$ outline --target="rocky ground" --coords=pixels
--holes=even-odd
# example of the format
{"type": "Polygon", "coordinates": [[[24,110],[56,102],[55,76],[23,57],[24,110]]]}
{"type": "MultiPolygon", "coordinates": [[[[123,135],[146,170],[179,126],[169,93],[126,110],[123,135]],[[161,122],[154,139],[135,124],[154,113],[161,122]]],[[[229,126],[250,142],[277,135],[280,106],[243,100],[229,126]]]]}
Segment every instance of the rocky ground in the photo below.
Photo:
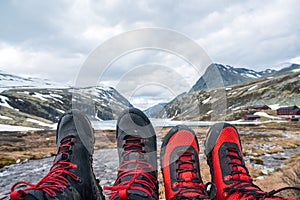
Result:
{"type": "MultiPolygon", "coordinates": [[[[237,127],[241,135],[246,162],[251,174],[258,185],[267,191],[290,185],[300,185],[300,127],[298,122],[296,123],[271,124],[256,126],[239,126],[237,127]]],[[[55,131],[37,131],[33,132],[4,132],[0,133],[0,162],[1,166],[0,171],[0,200],[6,199],[10,189],[13,183],[20,180],[24,180],[34,183],[38,181],[42,176],[46,174],[50,167],[56,150],[55,143],[55,131]]],[[[116,144],[114,130],[109,131],[95,131],[96,138],[94,160],[94,172],[99,179],[101,185],[109,185],[113,184],[115,178],[118,165],[118,158],[116,149],[114,148],[116,144]]],[[[205,160],[203,144],[204,139],[209,127],[193,127],[198,137],[200,145],[200,152],[201,172],[204,182],[210,181],[209,168],[205,160]]],[[[158,147],[160,147],[162,141],[169,128],[156,129],[158,140],[158,147]]],[[[162,182],[160,181],[160,198],[164,199],[162,182]]],[[[282,195],[293,195],[300,199],[300,194],[282,193],[282,195]]],[[[158,174],[161,180],[161,174],[158,174]]]]}

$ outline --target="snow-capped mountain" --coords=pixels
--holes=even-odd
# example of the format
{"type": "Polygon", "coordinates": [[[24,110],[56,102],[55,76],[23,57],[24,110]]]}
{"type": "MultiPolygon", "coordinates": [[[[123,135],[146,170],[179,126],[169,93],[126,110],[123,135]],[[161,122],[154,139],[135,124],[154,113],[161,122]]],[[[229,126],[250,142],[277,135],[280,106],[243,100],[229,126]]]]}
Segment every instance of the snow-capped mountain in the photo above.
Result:
{"type": "Polygon", "coordinates": [[[190,91],[190,92],[215,88],[221,87],[228,86],[254,80],[259,78],[266,77],[276,76],[299,70],[300,70],[300,65],[296,64],[285,65],[281,70],[267,69],[259,72],[254,70],[243,68],[236,68],[231,66],[214,63],[209,66],[203,76],[202,75],[190,91]]]}
{"type": "Polygon", "coordinates": [[[207,69],[203,76],[201,76],[195,85],[191,89],[189,92],[176,97],[162,108],[157,116],[153,115],[151,117],[162,118],[174,118],[182,120],[186,119],[201,120],[207,120],[213,113],[212,106],[217,108],[218,107],[226,113],[223,117],[231,119],[237,119],[242,116],[236,114],[236,112],[240,112],[240,108],[259,104],[294,105],[299,101],[299,90],[300,64],[284,64],[281,69],[268,69],[257,72],[257,71],[244,68],[236,68],[228,65],[216,64],[212,64],[207,69]],[[222,107],[227,104],[227,108],[222,107]],[[224,100],[226,102],[222,102],[220,99],[224,100]],[[222,96],[225,92],[226,96],[222,96]]]}
{"type": "Polygon", "coordinates": [[[129,101],[120,94],[113,88],[104,88],[99,86],[97,87],[83,88],[79,89],[73,88],[30,88],[12,89],[6,90],[0,93],[0,124],[12,125],[41,128],[46,126],[46,124],[50,125],[58,121],[59,117],[66,111],[70,109],[75,108],[82,110],[93,120],[109,120],[116,119],[120,113],[125,109],[132,106],[129,101]]]}
{"type": "Polygon", "coordinates": [[[287,68],[272,73],[272,76],[258,78],[251,81],[241,83],[221,88],[209,88],[205,90],[199,90],[187,93],[174,99],[166,105],[164,107],[159,114],[159,118],[171,118],[177,120],[198,120],[202,121],[217,120],[239,120],[246,114],[248,114],[253,111],[248,110],[254,106],[267,105],[271,108],[275,109],[282,106],[290,106],[295,105],[299,106],[300,95],[299,91],[300,79],[300,66],[294,65],[287,68]]]}
{"type": "Polygon", "coordinates": [[[9,73],[0,72],[0,124],[15,126],[19,126],[39,128],[51,127],[53,123],[57,122],[60,116],[67,110],[74,108],[82,110],[93,120],[109,120],[116,119],[121,111],[132,106],[128,100],[112,87],[105,87],[99,86],[84,88],[75,88],[61,85],[50,81],[37,78],[26,78],[9,74],[9,73]]]}
{"type": "Polygon", "coordinates": [[[23,77],[5,72],[0,70],[0,91],[2,91],[6,89],[18,87],[17,88],[23,87],[22,88],[30,87],[31,89],[32,87],[37,88],[46,88],[61,87],[65,87],[67,86],[62,86],[62,84],[59,84],[46,79],[44,79],[33,77],[23,77]]]}

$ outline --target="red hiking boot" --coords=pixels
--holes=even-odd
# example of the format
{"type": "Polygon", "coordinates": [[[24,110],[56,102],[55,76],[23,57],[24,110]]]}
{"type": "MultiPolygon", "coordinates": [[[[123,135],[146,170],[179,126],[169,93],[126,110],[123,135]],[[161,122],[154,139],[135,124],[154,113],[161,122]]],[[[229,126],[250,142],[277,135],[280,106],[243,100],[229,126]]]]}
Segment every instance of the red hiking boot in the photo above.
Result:
{"type": "Polygon", "coordinates": [[[113,186],[104,186],[104,190],[111,190],[110,195],[110,199],[158,199],[157,165],[157,155],[156,136],[151,123],[144,113],[138,109],[132,108],[133,109],[126,110],[122,113],[117,122],[117,128],[116,133],[119,158],[119,166],[117,178],[113,186]]]}
{"type": "Polygon", "coordinates": [[[213,183],[216,187],[217,192],[216,197],[217,200],[229,199],[232,200],[236,199],[251,200],[291,200],[294,198],[283,198],[274,195],[285,189],[298,189],[291,187],[283,188],[277,191],[265,192],[261,190],[258,186],[254,184],[252,179],[245,165],[243,158],[241,143],[238,132],[237,132],[236,128],[229,124],[225,123],[217,123],[211,127],[207,135],[205,143],[205,153],[207,157],[207,162],[210,167],[211,174],[213,183]]]}
{"type": "Polygon", "coordinates": [[[65,113],[59,121],[57,130],[56,139],[58,150],[52,166],[47,174],[37,183],[33,184],[23,181],[18,182],[13,185],[11,189],[10,198],[16,200],[48,200],[55,199],[74,200],[72,199],[81,200],[99,200],[103,199],[102,190],[97,181],[93,172],[92,165],[92,159],[94,139],[93,130],[87,117],[77,110],[72,110],[65,113]],[[28,186],[25,188],[21,188],[14,190],[21,185],[28,186]]]}
{"type": "Polygon", "coordinates": [[[163,141],[160,155],[162,172],[164,180],[165,194],[167,200],[172,199],[209,199],[208,194],[207,194],[200,174],[199,153],[199,148],[198,141],[193,130],[184,125],[180,125],[172,128],[168,133],[163,141]]]}

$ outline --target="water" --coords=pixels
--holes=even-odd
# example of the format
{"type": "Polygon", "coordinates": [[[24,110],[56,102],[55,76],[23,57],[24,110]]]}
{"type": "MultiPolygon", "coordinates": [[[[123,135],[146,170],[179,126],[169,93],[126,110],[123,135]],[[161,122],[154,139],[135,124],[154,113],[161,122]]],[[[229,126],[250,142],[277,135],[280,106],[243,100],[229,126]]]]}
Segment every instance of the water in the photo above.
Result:
{"type": "Polygon", "coordinates": [[[288,149],[284,149],[284,151],[279,153],[272,154],[268,154],[260,156],[259,158],[264,161],[264,166],[270,168],[274,168],[274,170],[281,167],[286,159],[290,158],[291,154],[293,153],[300,152],[300,146],[296,147],[298,148],[288,149]]]}
{"type": "MultiPolygon", "coordinates": [[[[154,128],[171,127],[181,124],[183,124],[191,127],[206,126],[211,126],[222,121],[176,121],[169,119],[150,118],[150,120],[154,128]]],[[[92,125],[95,130],[114,130],[116,127],[117,120],[110,120],[100,121],[93,120],[95,121],[91,121],[92,125]]],[[[238,120],[236,121],[228,121],[228,123],[235,125],[255,125],[264,123],[266,122],[254,121],[242,121],[238,120]]]]}
{"type": "MultiPolygon", "coordinates": [[[[5,200],[9,199],[8,197],[12,184],[18,181],[23,180],[28,182],[35,183],[41,179],[49,170],[52,164],[54,157],[49,157],[44,159],[36,160],[32,160],[17,164],[6,166],[0,169],[0,200],[5,200]]],[[[112,185],[115,181],[117,174],[118,160],[117,149],[102,149],[95,151],[94,156],[93,169],[96,176],[100,181],[101,186],[106,185],[112,185]]]]}

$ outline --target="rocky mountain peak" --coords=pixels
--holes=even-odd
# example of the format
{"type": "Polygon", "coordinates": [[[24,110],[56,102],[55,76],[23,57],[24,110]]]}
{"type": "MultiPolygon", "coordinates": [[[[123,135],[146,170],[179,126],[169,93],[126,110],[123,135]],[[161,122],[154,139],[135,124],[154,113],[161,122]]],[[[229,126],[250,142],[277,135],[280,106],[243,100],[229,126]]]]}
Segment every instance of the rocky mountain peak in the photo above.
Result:
{"type": "Polygon", "coordinates": [[[295,72],[300,69],[300,65],[291,63],[289,64],[285,64],[283,68],[279,70],[272,69],[268,69],[261,71],[257,71],[241,67],[234,67],[229,65],[225,65],[216,63],[213,63],[207,68],[203,76],[200,77],[196,83],[189,92],[193,92],[194,91],[211,89],[238,84],[255,80],[259,78],[265,77],[276,76],[286,74],[291,72],[295,72]]]}

